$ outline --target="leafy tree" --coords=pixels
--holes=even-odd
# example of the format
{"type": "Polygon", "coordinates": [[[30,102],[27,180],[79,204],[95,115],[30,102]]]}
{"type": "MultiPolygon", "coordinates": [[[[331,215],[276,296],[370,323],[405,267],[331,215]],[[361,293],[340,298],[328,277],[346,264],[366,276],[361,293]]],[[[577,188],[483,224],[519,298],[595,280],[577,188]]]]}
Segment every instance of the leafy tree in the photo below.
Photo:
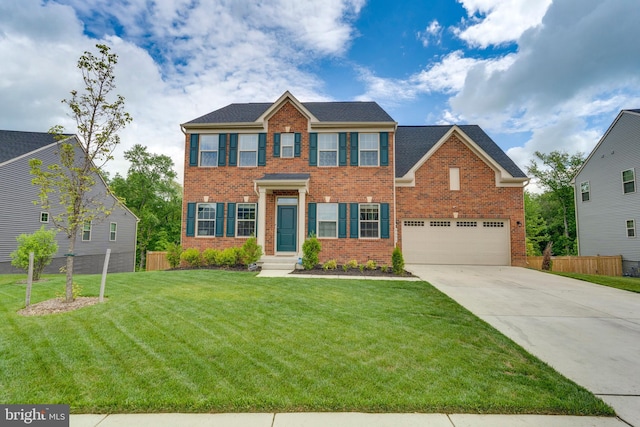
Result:
{"type": "Polygon", "coordinates": [[[124,109],[124,98],[119,95],[112,97],[111,93],[115,88],[115,66],[117,62],[117,55],[110,52],[109,46],[97,44],[98,56],[86,51],[79,59],[77,65],[81,72],[85,87],[82,93],[72,89],[71,98],[61,101],[69,106],[77,127],[77,136],[73,138],[63,135],[64,128],[58,125],[49,129],[58,141],[59,164],[53,164],[44,169],[41,159],[30,160],[31,172],[34,176],[32,183],[40,187],[39,198],[44,210],[51,210],[52,195],[56,195],[60,204],[63,208],[60,214],[52,216],[54,225],[66,234],[68,241],[68,254],[66,264],[66,283],[65,302],[73,302],[73,256],[76,238],[84,223],[91,221],[104,219],[110,212],[108,207],[104,205],[105,197],[95,194],[94,187],[106,162],[112,158],[112,153],[120,141],[117,132],[131,122],[132,118],[124,109]]]}
{"type": "Polygon", "coordinates": [[[58,250],[58,245],[55,239],[57,232],[55,229],[46,230],[43,225],[39,230],[31,234],[21,234],[16,239],[18,243],[17,249],[10,254],[12,266],[28,271],[29,265],[29,256],[30,252],[34,252],[34,257],[33,280],[39,280],[43,270],[52,261],[53,257],[58,250]]]}
{"type": "Polygon", "coordinates": [[[540,200],[540,195],[535,194],[525,191],[524,196],[525,219],[526,227],[526,233],[527,255],[532,256],[540,256],[546,244],[550,239],[547,224],[542,214],[542,208],[540,200]]]}
{"type": "Polygon", "coordinates": [[[182,200],[181,196],[182,190],[176,179],[177,173],[173,170],[174,162],[169,156],[149,153],[145,146],[137,144],[125,153],[125,158],[131,162],[126,178],[116,174],[110,185],[115,194],[124,200],[128,208],[132,210],[140,220],[138,225],[137,244],[137,264],[140,270],[145,270],[147,250],[163,250],[170,244],[179,243],[180,235],[182,200]]]}
{"type": "MultiPolygon", "coordinates": [[[[553,246],[560,249],[566,255],[575,253],[575,242],[576,238],[575,223],[574,190],[571,182],[585,160],[582,153],[570,154],[563,151],[553,151],[547,154],[536,151],[535,155],[543,164],[539,166],[536,160],[532,160],[527,169],[528,174],[536,178],[538,184],[547,192],[550,202],[556,202],[559,209],[558,216],[561,222],[561,236],[553,246]]],[[[547,220],[549,226],[556,222],[547,220]]]]}

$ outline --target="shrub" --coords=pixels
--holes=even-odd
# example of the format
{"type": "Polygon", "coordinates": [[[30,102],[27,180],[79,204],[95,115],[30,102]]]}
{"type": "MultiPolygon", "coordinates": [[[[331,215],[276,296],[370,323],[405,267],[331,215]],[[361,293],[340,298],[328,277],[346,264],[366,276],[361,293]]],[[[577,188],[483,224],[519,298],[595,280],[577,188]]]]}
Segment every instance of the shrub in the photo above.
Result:
{"type": "Polygon", "coordinates": [[[188,266],[193,267],[198,267],[202,265],[202,256],[200,252],[197,248],[190,248],[183,251],[180,257],[181,261],[184,261],[188,266]]]}
{"type": "Polygon", "coordinates": [[[40,229],[32,234],[20,234],[16,239],[18,243],[17,249],[10,254],[12,265],[28,272],[29,264],[29,253],[34,251],[33,280],[39,280],[43,270],[53,260],[53,256],[58,250],[58,245],[55,239],[57,233],[56,229],[46,230],[43,225],[40,229]]]}
{"type": "Polygon", "coordinates": [[[333,270],[337,269],[337,262],[334,258],[333,260],[329,260],[324,263],[323,265],[323,269],[326,270],[333,270]]]}
{"type": "Polygon", "coordinates": [[[370,270],[374,270],[377,268],[377,264],[376,261],[372,260],[369,260],[365,263],[364,268],[370,270]]]}
{"type": "Polygon", "coordinates": [[[220,253],[222,251],[212,248],[208,248],[203,251],[202,256],[202,260],[204,265],[207,266],[215,266],[219,265],[219,261],[220,253]]]}
{"type": "Polygon", "coordinates": [[[219,255],[218,264],[225,267],[232,267],[238,264],[240,256],[241,249],[236,247],[230,247],[220,251],[219,255]]]}
{"type": "Polygon", "coordinates": [[[240,260],[241,264],[247,266],[253,263],[255,263],[261,258],[263,254],[261,246],[257,244],[257,240],[255,237],[251,237],[246,240],[241,249],[241,253],[240,260]]]}
{"type": "Polygon", "coordinates": [[[358,264],[357,260],[354,259],[349,261],[345,264],[345,270],[349,269],[353,269],[358,268],[358,264]]]}
{"type": "Polygon", "coordinates": [[[399,247],[396,246],[393,251],[392,254],[392,267],[394,274],[399,275],[403,275],[404,273],[404,261],[402,253],[399,247]]]}
{"type": "Polygon", "coordinates": [[[182,251],[183,251],[181,246],[177,244],[172,242],[173,243],[168,243],[165,247],[166,253],[167,251],[166,257],[169,264],[171,268],[177,268],[180,264],[182,251]]]}
{"type": "Polygon", "coordinates": [[[381,272],[386,273],[389,271],[389,266],[385,264],[380,267],[381,271],[381,272]]]}
{"type": "Polygon", "coordinates": [[[321,244],[313,233],[309,238],[307,238],[303,244],[303,255],[302,262],[304,269],[309,270],[314,268],[319,262],[319,254],[321,250],[321,244]]]}

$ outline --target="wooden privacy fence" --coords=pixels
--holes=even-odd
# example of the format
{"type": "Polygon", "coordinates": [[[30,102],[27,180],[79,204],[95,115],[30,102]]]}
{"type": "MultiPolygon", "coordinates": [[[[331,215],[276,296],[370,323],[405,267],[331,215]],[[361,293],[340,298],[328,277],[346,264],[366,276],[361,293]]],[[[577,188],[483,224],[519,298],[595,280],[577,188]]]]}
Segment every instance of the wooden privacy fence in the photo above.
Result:
{"type": "Polygon", "coordinates": [[[162,251],[148,251],[146,257],[146,271],[166,270],[170,268],[170,266],[166,256],[168,252],[162,251]]]}
{"type": "MultiPolygon", "coordinates": [[[[612,276],[622,276],[622,256],[557,256],[552,258],[552,266],[551,271],[558,272],[564,272],[586,274],[592,274],[612,276]]],[[[543,256],[536,257],[527,257],[528,267],[541,270],[543,256]]]]}

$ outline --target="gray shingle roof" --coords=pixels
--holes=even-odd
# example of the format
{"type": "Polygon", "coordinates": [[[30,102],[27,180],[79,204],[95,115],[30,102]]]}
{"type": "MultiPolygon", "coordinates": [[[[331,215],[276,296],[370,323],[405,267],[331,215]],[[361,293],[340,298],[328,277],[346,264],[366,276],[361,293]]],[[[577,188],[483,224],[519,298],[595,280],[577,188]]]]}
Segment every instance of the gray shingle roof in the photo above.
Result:
{"type": "Polygon", "coordinates": [[[626,109],[622,111],[627,111],[635,113],[640,113],[640,109],[626,109]]]}
{"type": "Polygon", "coordinates": [[[310,178],[310,173],[274,173],[272,174],[264,174],[264,176],[257,181],[280,180],[305,180],[310,178]]]}
{"type": "MultiPolygon", "coordinates": [[[[444,125],[440,126],[398,126],[395,137],[396,157],[395,177],[402,177],[451,129],[452,125],[444,125]]],[[[514,177],[521,178],[526,178],[525,174],[485,132],[478,125],[458,125],[458,127],[499,164],[514,177]]]]}
{"type": "Polygon", "coordinates": [[[46,132],[28,132],[20,131],[0,130],[0,164],[33,151],[51,144],[55,142],[54,136],[46,132]]]}
{"type": "MultiPolygon", "coordinates": [[[[394,121],[376,102],[310,102],[301,104],[308,109],[320,122],[392,122],[394,121]]],[[[184,124],[227,123],[247,123],[256,121],[265,111],[273,105],[272,103],[234,103],[190,121],[184,124]]]]}

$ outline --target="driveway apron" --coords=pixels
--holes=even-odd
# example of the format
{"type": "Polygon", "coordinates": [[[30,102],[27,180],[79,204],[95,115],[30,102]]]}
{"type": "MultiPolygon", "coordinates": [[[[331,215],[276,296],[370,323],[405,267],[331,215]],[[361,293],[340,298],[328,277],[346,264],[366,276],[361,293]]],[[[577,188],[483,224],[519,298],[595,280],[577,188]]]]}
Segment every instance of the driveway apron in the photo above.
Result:
{"type": "Polygon", "coordinates": [[[636,427],[640,427],[640,294],[629,292],[523,268],[498,266],[408,265],[407,269],[431,284],[564,375],[593,392],[612,406],[623,420],[636,427]]]}

